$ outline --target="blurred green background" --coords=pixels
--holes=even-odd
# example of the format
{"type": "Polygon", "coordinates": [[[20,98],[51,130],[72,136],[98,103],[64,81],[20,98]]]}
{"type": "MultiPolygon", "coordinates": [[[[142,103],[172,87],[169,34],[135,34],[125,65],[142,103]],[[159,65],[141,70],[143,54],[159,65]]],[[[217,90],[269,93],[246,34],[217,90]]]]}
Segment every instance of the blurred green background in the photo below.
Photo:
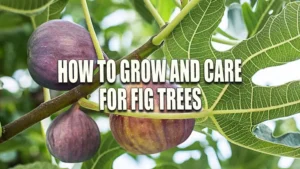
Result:
{"type": "MultiPolygon", "coordinates": [[[[218,133],[207,128],[196,130],[188,140],[178,147],[158,154],[146,156],[136,156],[119,151],[115,160],[111,155],[113,168],[119,169],[124,168],[136,169],[161,168],[202,168],[254,169],[299,168],[300,161],[291,158],[277,157],[266,155],[239,147],[228,142],[218,133]]],[[[37,85],[31,78],[27,69],[27,42],[33,30],[33,26],[29,17],[0,10],[0,79],[3,84],[3,88],[0,92],[0,123],[4,125],[22,116],[43,102],[42,88],[37,85]]],[[[144,43],[153,35],[159,31],[159,27],[145,7],[142,0],[88,0],[88,4],[97,36],[102,48],[110,58],[117,59],[129,53],[144,43]]],[[[29,164],[38,161],[51,162],[51,157],[45,145],[44,131],[40,123],[35,125],[8,141],[0,145],[0,169],[14,167],[19,164],[29,164]]],[[[257,0],[247,1],[230,0],[226,1],[227,7],[220,28],[239,41],[251,36],[250,22],[245,21],[245,13],[243,16],[241,4],[248,3],[254,10],[257,5],[257,0]]],[[[86,27],[81,5],[79,0],[57,0],[62,2],[62,8],[67,3],[58,17],[62,19],[74,22],[86,27]]],[[[174,0],[151,0],[166,22],[172,19],[180,10],[174,0]]],[[[274,134],[278,136],[291,131],[299,132],[299,125],[296,121],[300,117],[293,117],[268,123],[273,126],[274,134]]],[[[100,129],[107,139],[113,139],[110,134],[108,120],[106,116],[98,112],[86,110],[97,122],[100,129]]],[[[80,168],[81,164],[67,164],[56,161],[61,168],[80,168]]],[[[220,50],[226,50],[233,46],[214,43],[214,46],[220,50]]],[[[163,52],[159,50],[150,57],[158,59],[164,58],[163,52]]],[[[265,18],[277,13],[283,8],[283,2],[274,13],[271,13],[265,18]]],[[[230,38],[217,30],[215,35],[225,38],[230,38]]],[[[91,100],[97,101],[98,93],[96,92],[91,95],[91,100]]],[[[62,92],[51,91],[52,98],[58,95],[62,92]]],[[[57,112],[52,119],[59,113],[57,112]]]]}

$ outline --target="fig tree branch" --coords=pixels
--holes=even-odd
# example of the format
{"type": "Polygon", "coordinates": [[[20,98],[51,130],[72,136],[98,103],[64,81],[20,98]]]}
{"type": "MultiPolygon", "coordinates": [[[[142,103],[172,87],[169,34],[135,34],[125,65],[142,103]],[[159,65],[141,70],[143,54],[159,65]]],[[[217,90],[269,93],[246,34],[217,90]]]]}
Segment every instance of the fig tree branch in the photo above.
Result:
{"type": "MultiPolygon", "coordinates": [[[[69,91],[47,102],[42,103],[37,107],[31,111],[27,113],[18,119],[2,127],[2,135],[0,139],[0,143],[4,142],[23,131],[29,127],[46,118],[58,111],[68,106],[91,93],[95,90],[100,86],[99,81],[99,72],[93,76],[93,83],[89,84],[80,85],[69,91]]],[[[123,58],[128,60],[135,59],[140,59],[140,60],[144,59],[159,48],[160,46],[153,45],[152,38],[139,48],[130,54],[123,58]]],[[[116,61],[117,69],[117,73],[119,73],[119,66],[121,60],[116,61]]]]}
{"type": "MultiPolygon", "coordinates": [[[[49,118],[45,118],[45,119],[41,121],[41,125],[43,137],[44,136],[45,138],[46,130],[50,124],[51,123],[51,119],[49,118]]],[[[43,90],[44,102],[46,102],[50,100],[51,100],[50,90],[47,88],[43,87],[43,90]]],[[[31,18],[31,22],[34,29],[35,30],[37,26],[36,21],[35,23],[35,18],[33,15],[31,18]]],[[[48,22],[48,19],[47,20],[48,22]]]]}
{"type": "MultiPolygon", "coordinates": [[[[4,142],[24,130],[67,106],[68,106],[91,93],[95,90],[100,86],[99,81],[99,71],[94,77],[94,82],[90,84],[80,85],[69,91],[47,102],[43,103],[31,111],[24,115],[18,119],[2,127],[2,136],[0,139],[0,143],[4,142]]],[[[126,59],[130,60],[133,59],[137,59],[141,60],[145,58],[158,49],[161,45],[166,37],[168,37],[175,28],[184,18],[190,11],[194,7],[198,4],[200,0],[193,0],[187,4],[174,20],[169,23],[159,34],[153,37],[143,45],[139,48],[127,56],[116,61],[117,68],[117,72],[120,71],[119,67],[121,60],[126,59]]],[[[92,38],[98,57],[102,55],[101,49],[98,42],[91,22],[90,17],[87,6],[85,0],[81,0],[86,18],[88,26],[89,31],[92,31],[92,38]]]]}

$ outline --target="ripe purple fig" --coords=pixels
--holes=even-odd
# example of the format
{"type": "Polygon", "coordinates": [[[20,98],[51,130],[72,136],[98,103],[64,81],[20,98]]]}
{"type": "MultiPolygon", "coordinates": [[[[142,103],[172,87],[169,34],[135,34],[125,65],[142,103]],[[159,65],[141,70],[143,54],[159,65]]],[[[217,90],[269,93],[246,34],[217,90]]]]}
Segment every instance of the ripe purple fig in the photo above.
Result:
{"type": "Polygon", "coordinates": [[[53,156],[64,162],[74,163],[81,162],[88,160],[93,157],[99,148],[100,144],[100,132],[97,125],[94,120],[87,115],[79,109],[79,105],[75,104],[66,112],[59,115],[52,123],[48,129],[46,134],[47,140],[47,145],[48,149],[53,156]]]}
{"type": "MultiPolygon", "coordinates": [[[[156,153],[175,147],[186,140],[190,135],[194,128],[195,120],[193,119],[182,119],[178,120],[166,119],[151,119],[130,117],[118,115],[114,115],[110,114],[110,125],[112,133],[117,142],[127,151],[136,154],[152,154],[156,153]]],[[[137,88],[151,88],[155,91],[158,88],[173,88],[177,87],[168,83],[162,84],[156,84],[148,83],[150,84],[128,85],[126,86],[127,94],[128,95],[127,100],[127,104],[131,110],[130,103],[130,89],[134,87],[137,88]]],[[[159,111],[159,95],[155,92],[154,93],[154,112],[168,113],[166,110],[162,112],[159,111]]]]}
{"type": "Polygon", "coordinates": [[[67,21],[59,20],[53,20],[45,23],[40,26],[34,31],[29,40],[28,45],[28,68],[31,75],[34,80],[40,85],[47,88],[55,90],[70,90],[80,84],[78,83],[63,83],[65,84],[58,83],[58,60],[94,60],[94,68],[96,68],[96,63],[97,57],[89,32],[81,26],[67,21]]]}

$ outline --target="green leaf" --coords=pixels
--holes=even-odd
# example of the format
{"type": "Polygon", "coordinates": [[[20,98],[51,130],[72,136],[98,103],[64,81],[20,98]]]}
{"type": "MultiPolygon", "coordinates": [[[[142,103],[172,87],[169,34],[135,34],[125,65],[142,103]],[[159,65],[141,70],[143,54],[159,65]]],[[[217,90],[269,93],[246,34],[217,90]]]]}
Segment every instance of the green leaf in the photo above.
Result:
{"type": "Polygon", "coordinates": [[[52,4],[48,7],[40,14],[36,16],[33,16],[32,18],[34,21],[35,27],[37,27],[42,24],[48,21],[49,20],[56,19],[60,18],[60,14],[65,7],[68,1],[69,0],[57,0],[56,2],[52,4]]]}
{"type": "Polygon", "coordinates": [[[107,133],[102,135],[101,138],[101,145],[99,150],[95,156],[90,160],[83,163],[82,168],[83,169],[89,169],[108,168],[112,168],[112,165],[114,160],[125,152],[118,144],[113,137],[110,131],[107,133]]]}
{"type": "MultiPolygon", "coordinates": [[[[194,169],[199,168],[200,164],[201,165],[201,169],[204,168],[202,169],[210,168],[208,162],[208,157],[204,150],[209,146],[198,141],[195,141],[193,144],[184,148],[176,147],[160,153],[158,158],[153,158],[155,161],[157,165],[155,169],[159,169],[163,168],[168,169],[168,168],[181,169],[185,169],[189,168],[194,169]],[[181,152],[185,152],[189,153],[191,151],[196,151],[200,153],[201,154],[201,158],[199,159],[195,159],[191,157],[190,159],[185,159],[188,161],[183,161],[185,162],[179,164],[175,163],[174,159],[174,155],[177,153],[181,152]]],[[[202,140],[205,142],[213,143],[208,145],[212,147],[217,143],[212,140],[213,139],[207,138],[211,140],[202,140]]]]}
{"type": "Polygon", "coordinates": [[[35,28],[36,28],[42,24],[48,21],[49,19],[49,7],[47,7],[42,13],[38,15],[31,18],[33,20],[32,23],[33,23],[35,28]]]}
{"type": "MultiPolygon", "coordinates": [[[[4,131],[2,130],[2,126],[0,121],[0,138],[2,137],[2,132],[4,131]]],[[[1,87],[0,90],[3,88],[1,87]]],[[[3,83],[0,81],[0,83],[3,83]]],[[[2,84],[1,84],[2,85],[2,84]]]]}
{"type": "Polygon", "coordinates": [[[11,31],[17,29],[21,29],[22,25],[23,25],[27,22],[26,19],[29,19],[25,16],[8,12],[4,11],[3,11],[1,12],[0,13],[0,32],[6,32],[11,31]]]}
{"type": "Polygon", "coordinates": [[[169,21],[171,15],[175,9],[176,5],[173,0],[162,1],[160,0],[152,0],[152,3],[156,6],[157,10],[162,18],[165,22],[169,21]]]}
{"type": "Polygon", "coordinates": [[[285,144],[283,145],[267,140],[258,139],[252,131],[259,124],[265,121],[293,115],[300,111],[300,82],[292,82],[276,87],[268,87],[258,86],[252,82],[251,77],[258,71],[268,67],[281,65],[299,59],[300,53],[300,30],[299,26],[300,18],[300,2],[289,3],[283,12],[275,17],[270,17],[266,25],[258,34],[247,40],[242,42],[229,51],[223,52],[216,51],[211,44],[211,37],[220,22],[224,12],[224,1],[206,0],[208,1],[201,1],[180,24],[166,41],[165,46],[165,53],[168,60],[173,59],[199,59],[201,66],[201,79],[203,79],[203,66],[205,59],[239,59],[243,60],[242,69],[243,84],[208,84],[202,80],[199,85],[202,89],[202,101],[203,109],[211,112],[212,116],[200,125],[203,126],[210,126],[214,124],[212,128],[216,129],[228,140],[237,145],[253,150],[268,154],[286,156],[300,158],[300,149],[285,144]]]}
{"type": "Polygon", "coordinates": [[[254,131],[255,135],[259,138],[263,140],[267,140],[276,143],[286,145],[296,148],[300,146],[300,133],[288,133],[278,137],[274,137],[271,129],[267,126],[263,124],[259,124],[254,131]]]}
{"type": "Polygon", "coordinates": [[[159,165],[152,169],[181,169],[181,167],[180,166],[173,163],[167,163],[169,164],[165,164],[159,165]]]}
{"type": "Polygon", "coordinates": [[[52,4],[55,0],[21,0],[23,1],[17,0],[0,0],[0,10],[3,10],[16,13],[22,14],[30,16],[36,15],[40,13],[45,10],[48,6],[52,4]]]}
{"type": "MultiPolygon", "coordinates": [[[[0,79],[0,90],[4,89],[3,88],[3,84],[4,85],[2,81],[0,79]]],[[[1,136],[1,131],[3,130],[0,130],[0,138],[1,136]]],[[[0,122],[0,126],[1,128],[1,124],[0,122]]]]}
{"type": "Polygon", "coordinates": [[[282,136],[283,135],[289,133],[295,132],[299,132],[299,129],[297,127],[297,123],[294,118],[285,118],[281,120],[276,120],[275,123],[275,128],[273,132],[274,137],[282,136]]]}
{"type": "Polygon", "coordinates": [[[68,0],[58,0],[49,7],[50,8],[49,11],[49,20],[58,19],[60,18],[61,13],[64,9],[68,2],[68,0]]]}
{"type": "Polygon", "coordinates": [[[152,22],[154,19],[152,15],[146,7],[144,3],[144,1],[140,0],[130,0],[130,1],[133,5],[136,10],[142,17],[144,19],[149,23],[153,23],[152,22]]]}
{"type": "Polygon", "coordinates": [[[13,168],[10,169],[60,169],[60,168],[56,166],[51,164],[52,163],[44,162],[36,162],[32,164],[23,165],[19,165],[13,168]]]}
{"type": "Polygon", "coordinates": [[[251,6],[249,3],[245,3],[242,5],[242,9],[243,15],[249,35],[250,38],[252,36],[262,29],[264,25],[268,19],[271,15],[275,15],[279,13],[282,10],[283,4],[286,0],[258,0],[254,11],[253,8],[253,4],[257,2],[255,1],[256,2],[251,1],[251,6]]]}

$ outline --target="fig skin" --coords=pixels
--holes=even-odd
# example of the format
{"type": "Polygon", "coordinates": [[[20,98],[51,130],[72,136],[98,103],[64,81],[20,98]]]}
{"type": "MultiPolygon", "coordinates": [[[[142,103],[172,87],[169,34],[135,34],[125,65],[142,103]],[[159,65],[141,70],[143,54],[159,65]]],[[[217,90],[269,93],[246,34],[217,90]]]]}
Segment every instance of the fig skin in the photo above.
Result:
{"type": "Polygon", "coordinates": [[[98,127],[94,120],[87,115],[79,109],[79,105],[75,104],[66,112],[61,114],[52,122],[47,131],[46,135],[47,139],[46,143],[49,151],[53,156],[64,162],[73,163],[82,162],[91,159],[99,149],[101,140],[100,136],[100,132],[98,127]]]}
{"type": "MultiPolygon", "coordinates": [[[[110,127],[113,135],[117,142],[126,150],[134,154],[151,154],[158,153],[165,150],[175,147],[186,140],[190,135],[193,130],[195,123],[195,119],[182,119],[178,120],[168,119],[153,119],[139,118],[110,114],[110,127]]],[[[154,92],[153,94],[154,102],[154,112],[167,113],[169,112],[165,111],[159,111],[159,95],[155,93],[157,88],[173,88],[177,87],[168,83],[164,84],[154,84],[148,83],[150,84],[128,85],[125,87],[127,92],[127,104],[129,109],[131,109],[130,98],[130,90],[132,87],[139,88],[152,88],[154,92]]],[[[166,96],[165,99],[166,102],[166,96]]]]}
{"type": "MultiPolygon", "coordinates": [[[[96,68],[97,61],[97,56],[89,33],[86,29],[79,25],[67,21],[59,20],[52,20],[43,24],[36,29],[32,34],[29,40],[28,45],[28,68],[31,75],[34,80],[40,85],[47,88],[54,90],[69,90],[79,85],[79,83],[58,83],[58,60],[94,60],[94,68],[96,68]]],[[[108,57],[103,53],[106,58],[108,57]]]]}

